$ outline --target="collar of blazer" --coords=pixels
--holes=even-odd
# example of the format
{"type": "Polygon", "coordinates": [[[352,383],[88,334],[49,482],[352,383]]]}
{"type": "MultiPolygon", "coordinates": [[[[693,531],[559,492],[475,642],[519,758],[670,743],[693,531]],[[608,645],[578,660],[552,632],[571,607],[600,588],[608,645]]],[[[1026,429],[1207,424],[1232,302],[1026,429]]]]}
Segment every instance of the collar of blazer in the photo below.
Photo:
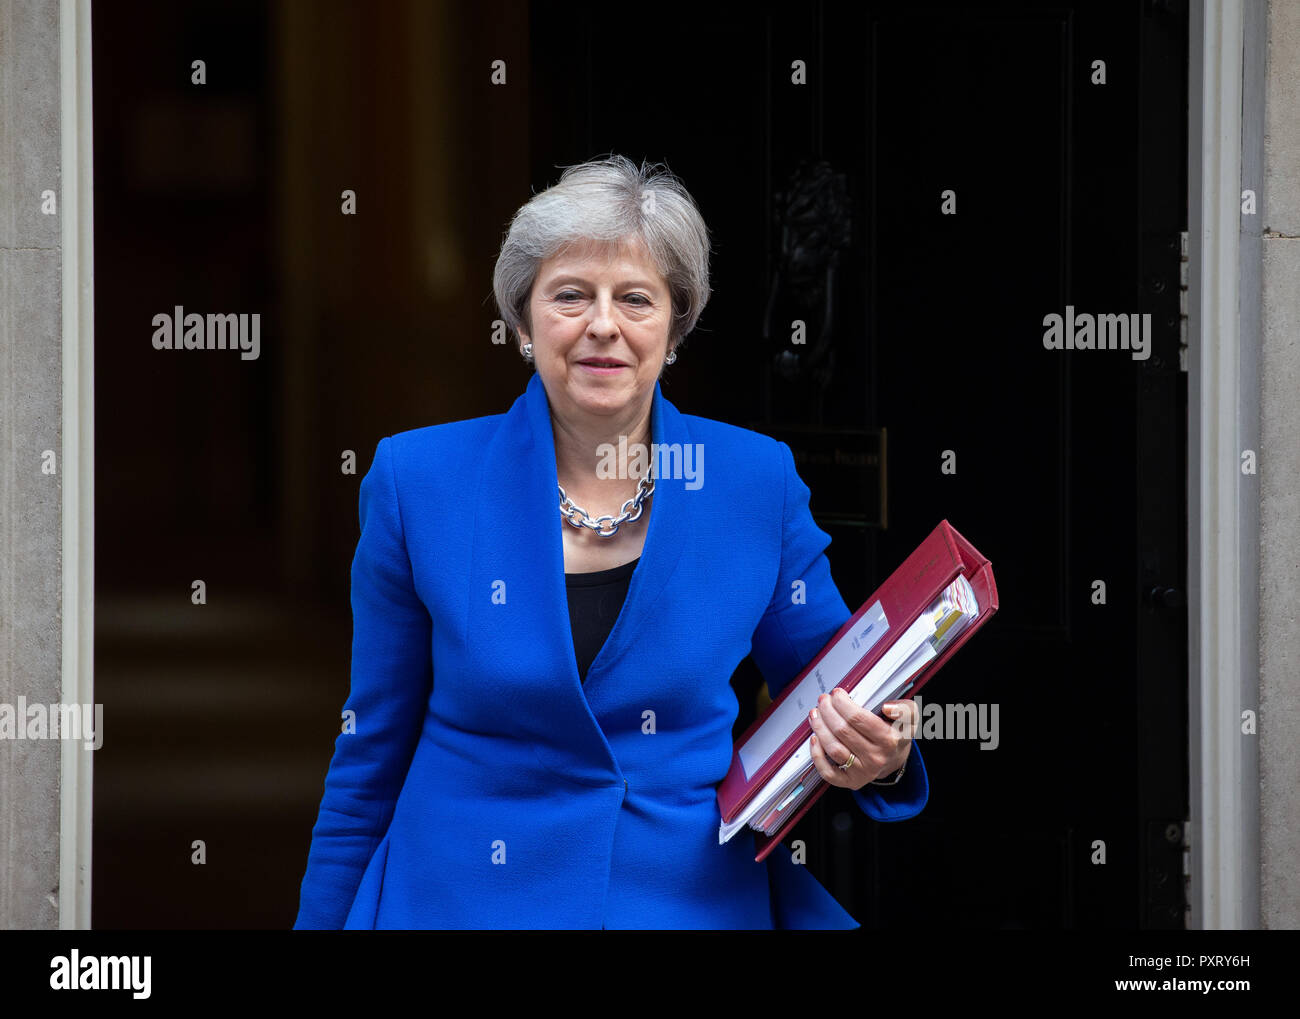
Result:
{"type": "MultiPolygon", "coordinates": [[[[524,392],[505,415],[484,449],[474,524],[473,590],[502,579],[508,600],[528,606],[527,612],[507,614],[514,623],[505,641],[493,614],[469,612],[470,638],[475,654],[521,654],[558,688],[551,724],[568,724],[575,739],[582,732],[604,744],[605,764],[584,777],[592,784],[608,784],[611,753],[595,717],[600,712],[602,681],[609,672],[621,671],[620,682],[629,681],[628,673],[653,673],[653,651],[660,628],[673,625],[671,607],[657,605],[679,560],[682,541],[689,537],[689,516],[702,501],[700,491],[686,491],[684,477],[657,477],[641,559],[631,578],[626,600],[609,635],[588,672],[585,686],[579,678],[572,640],[564,574],[562,538],[553,432],[548,399],[540,376],[534,372],[524,392]]],[[[651,410],[651,437],[656,446],[692,441],[685,417],[664,398],[656,381],[651,410]]],[[[574,760],[564,762],[572,777],[574,760]]]]}

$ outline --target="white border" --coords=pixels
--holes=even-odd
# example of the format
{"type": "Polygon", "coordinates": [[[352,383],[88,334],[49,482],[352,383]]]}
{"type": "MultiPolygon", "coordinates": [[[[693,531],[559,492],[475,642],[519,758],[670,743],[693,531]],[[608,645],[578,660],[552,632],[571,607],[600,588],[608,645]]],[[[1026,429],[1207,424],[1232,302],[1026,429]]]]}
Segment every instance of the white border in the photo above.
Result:
{"type": "MultiPolygon", "coordinates": [[[[90,0],[60,0],[62,288],[62,697],[66,704],[93,704],[94,484],[93,431],[93,268],[92,137],[90,0]]],[[[93,755],[81,740],[61,740],[59,907],[59,929],[89,929],[91,922],[91,879],[93,755]]]]}

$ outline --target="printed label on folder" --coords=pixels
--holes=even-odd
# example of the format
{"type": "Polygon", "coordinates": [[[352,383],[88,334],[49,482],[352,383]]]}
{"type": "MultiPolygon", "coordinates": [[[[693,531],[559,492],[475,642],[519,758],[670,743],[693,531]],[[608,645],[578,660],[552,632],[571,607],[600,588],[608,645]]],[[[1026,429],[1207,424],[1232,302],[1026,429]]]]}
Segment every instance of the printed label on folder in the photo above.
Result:
{"type": "Polygon", "coordinates": [[[837,642],[740,749],[739,756],[746,780],[757,771],[808,716],[821,694],[827,692],[842,680],[868,653],[890,627],[881,604],[877,602],[860,617],[854,626],[837,642]]]}

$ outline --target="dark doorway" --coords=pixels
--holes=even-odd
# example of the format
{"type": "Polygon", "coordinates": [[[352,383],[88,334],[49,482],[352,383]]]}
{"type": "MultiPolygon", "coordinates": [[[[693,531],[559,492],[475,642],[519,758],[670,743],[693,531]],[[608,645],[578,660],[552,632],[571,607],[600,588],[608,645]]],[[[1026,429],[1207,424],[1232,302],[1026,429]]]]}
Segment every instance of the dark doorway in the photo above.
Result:
{"type": "MultiPolygon", "coordinates": [[[[831,543],[828,554],[844,598],[855,608],[943,517],[992,559],[1002,595],[999,615],[926,690],[922,701],[997,707],[998,740],[923,741],[933,786],[927,810],[908,823],[874,825],[837,789],[799,825],[815,869],[863,925],[1009,927],[1183,926],[1182,826],[1187,814],[1185,503],[1186,375],[1181,363],[1180,241],[1186,222],[1186,3],[768,5],[742,21],[696,8],[688,20],[655,19],[658,36],[636,10],[568,21],[557,4],[534,5],[534,87],[553,107],[532,117],[533,180],[550,179],[555,168],[609,150],[663,159],[688,181],[717,237],[714,297],[665,391],[682,408],[774,433],[792,445],[831,543]],[[1045,350],[1045,315],[1150,314],[1151,356],[1137,361],[1128,350],[1045,350]],[[793,320],[806,322],[805,343],[791,343],[793,320]]],[[[746,668],[736,683],[755,691],[762,679],[746,668]]]]}
{"type": "MultiPolygon", "coordinates": [[[[1182,823],[1187,815],[1185,492],[1186,376],[1181,367],[1180,238],[1186,224],[1186,2],[755,5],[739,20],[727,8],[405,3],[333,3],[156,3],[95,9],[96,411],[96,699],[105,705],[105,746],[96,754],[93,923],[99,927],[287,927],[293,922],[311,829],[349,677],[348,569],[357,531],[357,486],[379,437],[405,428],[505,410],[528,378],[517,354],[490,343],[492,261],[509,214],[568,165],[611,151],[667,163],[697,198],[714,237],[713,298],[663,387],[679,409],[779,434],[799,455],[844,599],[854,608],[943,517],[993,560],[1001,597],[999,616],[927,687],[923,700],[997,707],[997,749],[973,739],[922,741],[932,798],[915,820],[875,825],[835,790],[798,826],[815,872],[865,927],[1182,927],[1182,823]],[[151,319],[175,308],[261,315],[261,357],[153,350],[151,319]],[[1150,315],[1151,353],[1044,349],[1045,315],[1150,315]],[[493,87],[488,68],[506,60],[511,86],[493,87]],[[340,214],[343,191],[355,191],[359,214],[340,214]],[[806,344],[791,343],[792,320],[806,322],[806,344]]],[[[744,726],[761,693],[748,664],[736,676],[744,726]]]]}

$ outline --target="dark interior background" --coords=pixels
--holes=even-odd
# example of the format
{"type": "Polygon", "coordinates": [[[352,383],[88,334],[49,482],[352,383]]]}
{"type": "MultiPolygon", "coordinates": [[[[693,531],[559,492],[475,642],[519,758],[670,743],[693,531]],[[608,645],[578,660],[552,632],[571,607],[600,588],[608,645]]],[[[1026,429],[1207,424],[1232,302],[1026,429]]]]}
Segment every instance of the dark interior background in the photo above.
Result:
{"type": "MultiPolygon", "coordinates": [[[[1182,927],[1181,823],[1187,816],[1185,533],[1186,374],[1180,370],[1179,236],[1186,224],[1186,1],[785,4],[635,8],[565,3],[245,2],[98,4],[93,11],[96,282],[96,700],[105,705],[105,741],[95,760],[93,919],[95,927],[290,927],[350,670],[349,576],[360,483],[379,437],[410,427],[506,410],[529,377],[514,347],[491,344],[493,260],[512,212],[568,165],[610,152],[667,163],[697,198],[714,237],[713,298],[662,387],[680,409],[779,434],[798,454],[844,598],[854,607],[945,517],[994,562],[1001,611],[925,691],[923,700],[998,705],[1000,746],[990,753],[973,741],[923,742],[932,798],[916,820],[876,825],[835,789],[798,826],[815,872],[866,927],[1182,927]],[[261,314],[261,357],[152,349],[152,317],[174,309],[261,314]],[[1152,313],[1154,356],[1043,349],[1043,316],[1070,304],[1082,313],[1152,313]],[[793,318],[810,323],[806,347],[788,342],[793,318]],[[955,190],[957,215],[941,214],[940,192],[955,190]],[[355,191],[357,215],[340,214],[342,190],[355,191]],[[807,85],[791,84],[793,60],[806,62],[807,85]],[[957,474],[940,473],[942,451],[955,451],[957,474]],[[492,61],[505,61],[506,84],[490,83],[492,61]],[[192,84],[192,61],[204,60],[207,84],[192,84]],[[192,604],[193,581],[206,584],[206,605],[192,604]],[[808,216],[785,217],[795,195],[808,216]]],[[[743,727],[763,700],[750,663],[736,673],[743,727]]]]}

